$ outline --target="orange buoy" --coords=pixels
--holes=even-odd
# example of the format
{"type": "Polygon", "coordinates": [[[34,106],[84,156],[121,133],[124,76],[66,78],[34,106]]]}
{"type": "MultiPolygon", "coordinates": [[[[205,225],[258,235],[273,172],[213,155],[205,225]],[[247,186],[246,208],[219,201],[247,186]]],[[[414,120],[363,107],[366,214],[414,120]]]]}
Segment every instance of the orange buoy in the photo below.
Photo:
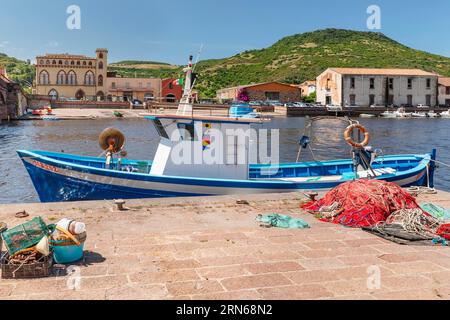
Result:
{"type": "Polygon", "coordinates": [[[370,135],[366,128],[363,126],[359,124],[353,124],[346,128],[344,135],[347,144],[348,144],[353,147],[361,149],[368,145],[370,139],[370,135]],[[362,142],[356,142],[351,138],[352,134],[354,129],[356,129],[365,136],[362,142]]]}

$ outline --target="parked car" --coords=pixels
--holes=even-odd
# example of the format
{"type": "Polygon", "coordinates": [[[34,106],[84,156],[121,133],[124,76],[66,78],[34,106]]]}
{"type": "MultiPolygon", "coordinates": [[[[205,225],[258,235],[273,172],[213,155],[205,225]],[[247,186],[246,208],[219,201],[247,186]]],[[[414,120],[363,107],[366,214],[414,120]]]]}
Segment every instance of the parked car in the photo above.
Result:
{"type": "Polygon", "coordinates": [[[136,107],[143,106],[143,102],[137,99],[133,99],[131,102],[134,107],[136,107]]]}
{"type": "Polygon", "coordinates": [[[417,108],[427,108],[427,109],[431,107],[421,104],[419,104],[418,103],[417,108]]]}

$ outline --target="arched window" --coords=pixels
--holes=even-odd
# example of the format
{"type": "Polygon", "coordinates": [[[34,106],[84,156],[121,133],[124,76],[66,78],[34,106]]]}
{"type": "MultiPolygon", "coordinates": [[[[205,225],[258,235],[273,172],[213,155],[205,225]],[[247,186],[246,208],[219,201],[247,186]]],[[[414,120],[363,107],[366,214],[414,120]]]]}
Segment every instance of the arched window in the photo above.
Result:
{"type": "Polygon", "coordinates": [[[64,64],[63,63],[62,60],[59,60],[58,63],[60,65],[64,64]]]}
{"type": "Polygon", "coordinates": [[[56,60],[53,60],[52,63],[54,65],[56,65],[56,60]]]}
{"type": "Polygon", "coordinates": [[[91,66],[92,66],[92,61],[89,61],[88,65],[91,66]]]}
{"type": "Polygon", "coordinates": [[[62,70],[58,72],[57,77],[57,84],[61,85],[66,84],[66,73],[62,70]]]}
{"type": "Polygon", "coordinates": [[[84,83],[86,85],[94,85],[94,78],[95,80],[94,73],[92,71],[88,71],[87,73],[86,71],[84,83]]]}
{"type": "Polygon", "coordinates": [[[174,94],[170,94],[166,95],[166,102],[176,102],[176,98],[174,94]]]}
{"type": "Polygon", "coordinates": [[[69,65],[69,61],[66,60],[64,63],[65,65],[69,65]]]}
{"type": "Polygon", "coordinates": [[[99,55],[99,59],[103,59],[103,53],[100,52],[99,55]]]}
{"type": "Polygon", "coordinates": [[[51,89],[53,90],[50,90],[48,94],[51,98],[51,99],[56,100],[58,97],[58,93],[55,89],[51,89]]]}
{"type": "Polygon", "coordinates": [[[76,92],[75,97],[78,101],[79,100],[83,99],[85,96],[85,94],[83,90],[80,89],[76,92]]]}
{"type": "Polygon", "coordinates": [[[84,61],[82,62],[83,66],[86,66],[86,61],[84,61]]]}
{"type": "Polygon", "coordinates": [[[72,60],[70,64],[72,65],[75,65],[75,62],[73,61],[72,60]]]}
{"type": "Polygon", "coordinates": [[[72,70],[70,71],[69,72],[67,76],[67,84],[70,85],[76,85],[77,83],[77,78],[76,73],[72,70]]]}
{"type": "Polygon", "coordinates": [[[48,72],[44,70],[45,71],[41,71],[39,75],[39,84],[44,85],[48,85],[49,83],[49,76],[48,72]]]}
{"type": "Polygon", "coordinates": [[[46,64],[49,65],[50,63],[50,61],[48,60],[46,60],[46,64]]]}
{"type": "Polygon", "coordinates": [[[44,60],[40,60],[40,64],[43,65],[44,64],[44,60]]]}
{"type": "Polygon", "coordinates": [[[77,63],[78,67],[80,65],[80,61],[77,61],[76,65],[77,63]]]}
{"type": "Polygon", "coordinates": [[[104,76],[100,75],[98,77],[98,86],[103,86],[103,77],[104,76]]]}
{"type": "Polygon", "coordinates": [[[103,69],[103,63],[101,60],[98,64],[98,68],[101,69],[103,69]]]}

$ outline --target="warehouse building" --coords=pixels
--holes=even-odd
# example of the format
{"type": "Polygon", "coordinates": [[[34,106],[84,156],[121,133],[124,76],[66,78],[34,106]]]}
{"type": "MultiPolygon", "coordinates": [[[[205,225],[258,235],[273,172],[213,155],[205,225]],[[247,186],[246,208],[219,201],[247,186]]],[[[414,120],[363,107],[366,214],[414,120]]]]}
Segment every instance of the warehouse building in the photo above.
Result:
{"type": "Polygon", "coordinates": [[[407,106],[416,106],[420,104],[435,107],[438,103],[438,75],[418,69],[387,69],[353,68],[329,68],[317,77],[316,82],[317,102],[326,105],[357,106],[369,106],[373,105],[384,106],[388,105],[407,106]]]}

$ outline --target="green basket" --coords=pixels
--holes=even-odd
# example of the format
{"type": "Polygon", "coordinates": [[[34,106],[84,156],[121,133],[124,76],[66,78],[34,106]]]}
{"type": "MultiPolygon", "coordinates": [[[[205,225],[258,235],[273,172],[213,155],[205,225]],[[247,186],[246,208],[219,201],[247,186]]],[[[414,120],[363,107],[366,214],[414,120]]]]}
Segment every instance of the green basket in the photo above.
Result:
{"type": "Polygon", "coordinates": [[[11,256],[18,252],[22,250],[33,246],[37,244],[44,236],[48,236],[51,231],[42,219],[41,217],[36,217],[31,220],[15,227],[2,232],[1,235],[6,248],[11,256]]]}

